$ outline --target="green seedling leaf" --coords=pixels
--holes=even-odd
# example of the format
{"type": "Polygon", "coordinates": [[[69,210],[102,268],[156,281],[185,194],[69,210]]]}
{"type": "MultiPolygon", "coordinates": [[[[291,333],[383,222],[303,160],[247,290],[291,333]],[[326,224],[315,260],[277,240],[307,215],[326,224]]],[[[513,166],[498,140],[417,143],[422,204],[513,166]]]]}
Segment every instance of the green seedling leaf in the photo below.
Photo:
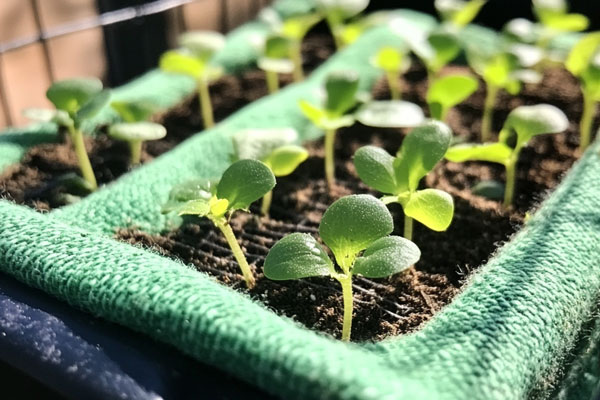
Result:
{"type": "Polygon", "coordinates": [[[462,75],[449,75],[436,80],[431,85],[427,93],[427,101],[429,105],[432,118],[439,120],[444,120],[448,110],[463,101],[478,89],[478,81],[473,77],[462,75]]]}
{"type": "Polygon", "coordinates": [[[224,47],[225,43],[225,37],[221,33],[213,31],[193,31],[191,32],[187,32],[181,35],[178,40],[179,46],[184,48],[191,52],[196,58],[206,62],[218,51],[224,47]]]}
{"type": "Polygon", "coordinates": [[[101,109],[109,103],[111,95],[111,92],[108,90],[102,90],[102,91],[92,96],[88,101],[84,103],[81,107],[76,113],[76,121],[88,119],[93,117],[99,113],[101,109]]]}
{"type": "Polygon", "coordinates": [[[433,52],[430,58],[424,59],[429,69],[435,73],[436,73],[447,64],[458,56],[460,49],[460,45],[456,36],[449,32],[444,32],[440,31],[431,33],[428,38],[427,41],[433,52]]]}
{"type": "Polygon", "coordinates": [[[236,159],[253,159],[263,161],[269,157],[277,148],[298,142],[298,134],[296,130],[292,128],[273,128],[269,129],[250,129],[241,131],[235,134],[232,138],[236,159]]]}
{"type": "Polygon", "coordinates": [[[327,111],[316,106],[304,100],[299,100],[299,106],[303,114],[316,126],[322,129],[329,130],[336,130],[340,128],[353,125],[355,120],[353,115],[347,115],[336,117],[330,115],[327,111]]]}
{"type": "Polygon", "coordinates": [[[294,65],[290,58],[292,44],[291,40],[279,35],[270,35],[265,42],[264,57],[261,57],[258,61],[259,68],[269,71],[273,71],[279,73],[289,73],[293,71],[294,65]]]}
{"type": "Polygon", "coordinates": [[[195,57],[191,52],[184,50],[171,50],[164,53],[161,57],[159,63],[160,69],[167,72],[186,75],[196,79],[198,79],[203,76],[207,63],[195,57]]]}
{"type": "Polygon", "coordinates": [[[309,14],[305,14],[288,17],[284,20],[280,30],[280,33],[285,37],[299,42],[304,38],[309,30],[320,21],[322,20],[322,16],[317,13],[313,13],[309,14]]]}
{"type": "Polygon", "coordinates": [[[517,57],[519,65],[526,68],[531,68],[538,64],[544,58],[544,53],[542,49],[538,47],[533,45],[521,44],[514,44],[509,47],[508,51],[517,57]]]}
{"type": "Polygon", "coordinates": [[[161,139],[166,136],[166,128],[160,124],[149,122],[127,122],[123,123],[119,123],[111,125],[108,132],[110,136],[116,139],[130,142],[135,141],[149,141],[161,139]]]}
{"type": "Polygon", "coordinates": [[[175,186],[171,189],[167,203],[163,206],[162,211],[164,213],[168,213],[179,210],[186,203],[193,200],[201,200],[208,203],[212,197],[216,194],[216,185],[215,180],[203,179],[198,180],[192,180],[175,186]]]}
{"type": "Polygon", "coordinates": [[[325,108],[330,115],[334,117],[338,117],[343,115],[349,110],[356,105],[356,96],[358,89],[359,78],[357,73],[353,71],[335,71],[328,75],[325,82],[326,97],[325,108]]]}
{"type": "Polygon", "coordinates": [[[230,166],[223,174],[221,179],[217,186],[217,197],[220,199],[225,199],[229,201],[228,210],[231,211],[240,209],[247,210],[251,203],[262,197],[275,187],[275,178],[269,167],[262,162],[255,160],[246,159],[237,161],[230,166]]]}
{"type": "Polygon", "coordinates": [[[410,198],[403,206],[405,215],[414,219],[431,229],[435,231],[445,231],[451,223],[454,212],[454,203],[451,195],[443,191],[435,189],[424,189],[411,194],[410,198]]]}
{"type": "Polygon", "coordinates": [[[476,195],[484,197],[489,199],[498,201],[503,199],[505,186],[503,183],[497,181],[491,180],[487,180],[485,181],[481,181],[471,188],[471,192],[476,195]]]}
{"type": "Polygon", "coordinates": [[[529,44],[534,44],[540,39],[540,30],[538,25],[524,18],[517,18],[511,20],[504,26],[503,31],[504,34],[509,40],[529,44]]]}
{"type": "Polygon", "coordinates": [[[600,32],[595,32],[583,36],[575,45],[571,50],[564,66],[576,77],[582,77],[590,66],[594,57],[600,50],[600,32]]]}
{"type": "Polygon", "coordinates": [[[362,181],[370,187],[383,193],[397,193],[397,187],[395,179],[394,164],[395,158],[381,148],[373,146],[365,146],[358,149],[354,155],[354,163],[358,175],[362,181]]]}
{"type": "Polygon", "coordinates": [[[498,163],[505,165],[509,160],[512,154],[513,149],[504,143],[499,142],[497,143],[475,144],[462,144],[449,148],[445,156],[446,159],[453,162],[478,161],[486,161],[498,163]]]}
{"type": "Polygon", "coordinates": [[[369,0],[316,0],[316,5],[319,10],[326,15],[330,16],[339,22],[352,17],[360,13],[365,10],[369,3],[369,0]]]}
{"type": "Polygon", "coordinates": [[[417,105],[410,102],[398,100],[384,100],[380,101],[372,101],[367,103],[359,108],[356,114],[356,119],[364,125],[373,127],[392,128],[410,128],[422,124],[425,119],[422,109],[417,105]]]}
{"type": "Polygon", "coordinates": [[[386,46],[379,49],[375,55],[371,60],[371,64],[378,68],[388,72],[405,72],[410,66],[410,58],[406,57],[404,49],[402,49],[390,46],[386,46]]]}
{"type": "Polygon", "coordinates": [[[420,180],[441,160],[448,149],[452,136],[452,132],[448,126],[441,122],[437,121],[429,121],[415,128],[407,135],[397,156],[398,158],[395,163],[395,171],[398,187],[411,192],[417,189],[420,180]]]}
{"type": "Polygon", "coordinates": [[[140,101],[113,101],[110,105],[119,115],[124,122],[139,122],[148,120],[156,111],[157,107],[151,103],[140,101]]]}
{"type": "Polygon", "coordinates": [[[23,116],[31,120],[41,122],[51,122],[55,123],[60,126],[65,127],[73,126],[74,123],[68,113],[62,110],[55,110],[35,108],[28,108],[23,111],[23,116]]]}
{"type": "Polygon", "coordinates": [[[510,112],[506,120],[499,139],[502,142],[506,143],[509,136],[509,131],[515,131],[518,138],[517,143],[517,147],[526,144],[533,136],[550,133],[558,133],[567,129],[569,124],[567,117],[562,111],[553,105],[544,104],[529,106],[520,106],[510,112]]]}
{"type": "Polygon", "coordinates": [[[434,5],[443,20],[449,22],[458,27],[463,27],[469,24],[476,16],[485,4],[487,0],[472,0],[468,1],[462,0],[435,0],[434,5]]]}
{"type": "Polygon", "coordinates": [[[58,81],[52,84],[46,93],[47,98],[54,104],[57,109],[65,111],[70,114],[74,114],[86,103],[93,97],[102,91],[103,86],[101,81],[95,78],[77,78],[58,81]]]}
{"type": "Polygon", "coordinates": [[[582,14],[568,13],[568,4],[563,0],[533,0],[533,9],[540,22],[546,27],[552,30],[560,32],[571,32],[584,31],[589,25],[589,19],[582,14]]]}
{"type": "Polygon", "coordinates": [[[390,213],[382,202],[370,195],[350,195],[339,199],[332,204],[323,215],[319,229],[320,236],[325,244],[332,250],[338,264],[344,269],[348,269],[353,263],[357,254],[365,249],[378,239],[391,233],[393,229],[393,220],[390,213]]]}
{"type": "Polygon", "coordinates": [[[286,236],[275,244],[270,250],[265,260],[263,269],[266,277],[273,280],[288,280],[319,276],[326,276],[331,275],[334,270],[334,266],[326,252],[322,247],[311,235],[302,233],[293,233],[286,236]]]}
{"type": "Polygon", "coordinates": [[[282,177],[290,174],[303,162],[308,158],[309,153],[304,147],[296,145],[287,145],[275,149],[264,161],[271,169],[273,173],[276,177],[282,177]]]}
{"type": "Polygon", "coordinates": [[[353,268],[353,273],[359,274],[369,278],[380,278],[387,277],[405,270],[409,268],[417,262],[420,258],[421,253],[418,247],[414,243],[407,239],[397,236],[387,236],[377,240],[366,249],[361,257],[357,258],[353,268]]]}
{"type": "Polygon", "coordinates": [[[203,199],[198,199],[196,200],[191,200],[183,204],[178,210],[178,215],[182,216],[183,215],[192,215],[202,217],[208,215],[211,209],[209,202],[203,199]]]}

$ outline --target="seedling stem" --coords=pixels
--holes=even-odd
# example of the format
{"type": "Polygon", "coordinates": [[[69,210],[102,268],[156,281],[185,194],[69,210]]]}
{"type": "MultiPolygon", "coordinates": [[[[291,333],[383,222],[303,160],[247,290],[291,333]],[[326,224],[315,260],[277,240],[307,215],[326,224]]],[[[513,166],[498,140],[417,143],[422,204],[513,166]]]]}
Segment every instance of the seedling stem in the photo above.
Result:
{"type": "Polygon", "coordinates": [[[269,214],[269,211],[272,200],[272,195],[273,195],[272,191],[270,191],[263,197],[262,201],[261,210],[261,214],[265,216],[269,214]]]}
{"type": "Polygon", "coordinates": [[[214,219],[213,221],[215,224],[221,231],[225,237],[232,251],[235,258],[239,265],[243,275],[246,284],[249,289],[253,288],[255,284],[255,279],[250,268],[245,256],[241,248],[238,243],[231,227],[227,221],[224,218],[214,219]]]}
{"type": "Polygon", "coordinates": [[[481,136],[481,142],[489,142],[491,139],[492,119],[493,115],[493,111],[498,91],[499,88],[493,85],[488,84],[486,96],[484,106],[484,110],[482,119],[481,136]]]}
{"type": "Polygon", "coordinates": [[[279,80],[277,72],[269,70],[265,70],[266,76],[266,81],[268,90],[271,95],[279,90],[279,80]]]}
{"type": "Polygon", "coordinates": [[[69,127],[69,131],[74,148],[76,154],[78,159],[81,172],[83,177],[90,185],[93,191],[97,189],[97,183],[90,160],[89,159],[85,146],[83,135],[81,131],[73,126],[69,127]]]}
{"type": "Polygon", "coordinates": [[[301,43],[299,41],[298,43],[294,43],[291,47],[290,53],[290,57],[294,65],[293,76],[294,81],[297,82],[304,80],[304,75],[302,63],[301,43]]]}
{"type": "Polygon", "coordinates": [[[201,77],[198,81],[198,88],[201,114],[203,119],[205,128],[210,128],[214,126],[214,121],[213,112],[208,85],[208,81],[201,77]]]}
{"type": "Polygon", "coordinates": [[[583,94],[584,102],[583,112],[580,124],[580,147],[581,151],[585,150],[589,145],[591,137],[591,133],[593,121],[594,116],[596,107],[596,102],[592,96],[588,94],[584,90],[583,94]]]}
{"type": "Polygon", "coordinates": [[[345,274],[340,274],[333,277],[340,282],[342,288],[343,306],[343,319],[342,334],[341,341],[349,341],[351,332],[352,321],[353,307],[352,273],[345,274]]]}
{"type": "Polygon", "coordinates": [[[133,141],[129,142],[130,149],[131,153],[131,163],[132,165],[136,165],[140,164],[141,160],[142,144],[143,142],[140,140],[136,141],[133,141]]]}
{"type": "Polygon", "coordinates": [[[390,88],[391,96],[392,100],[400,100],[401,98],[401,83],[399,78],[396,72],[394,71],[388,71],[386,72],[389,88],[390,88]]]}
{"type": "Polygon", "coordinates": [[[325,133],[325,141],[324,145],[325,149],[325,170],[327,183],[330,188],[334,186],[335,180],[335,171],[334,154],[334,150],[336,131],[335,129],[328,129],[325,133]]]}
{"type": "Polygon", "coordinates": [[[412,240],[413,226],[413,218],[409,217],[410,216],[405,215],[404,220],[404,237],[409,240],[412,240]]]}

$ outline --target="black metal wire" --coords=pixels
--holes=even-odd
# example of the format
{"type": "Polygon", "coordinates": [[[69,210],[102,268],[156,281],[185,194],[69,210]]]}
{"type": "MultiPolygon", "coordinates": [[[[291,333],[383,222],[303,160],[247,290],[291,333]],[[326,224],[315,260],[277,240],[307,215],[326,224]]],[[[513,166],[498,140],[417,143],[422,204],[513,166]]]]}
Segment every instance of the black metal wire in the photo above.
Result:
{"type": "Polygon", "coordinates": [[[39,35],[20,38],[0,44],[0,54],[13,50],[15,50],[37,42],[71,34],[90,29],[114,24],[131,20],[163,12],[199,0],[157,0],[152,2],[137,6],[128,7],[121,9],[104,13],[97,16],[87,18],[74,22],[61,25],[56,27],[41,31],[39,35]]]}

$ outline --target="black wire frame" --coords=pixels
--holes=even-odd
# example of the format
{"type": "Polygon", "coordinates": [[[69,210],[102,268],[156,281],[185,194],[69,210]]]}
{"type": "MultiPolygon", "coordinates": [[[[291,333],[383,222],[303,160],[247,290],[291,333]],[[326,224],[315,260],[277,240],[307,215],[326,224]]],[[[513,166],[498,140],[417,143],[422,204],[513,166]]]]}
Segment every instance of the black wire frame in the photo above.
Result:
{"type": "MultiPolygon", "coordinates": [[[[13,119],[11,113],[10,101],[6,88],[6,82],[4,78],[4,60],[3,55],[8,52],[20,49],[31,45],[40,44],[42,48],[46,73],[50,81],[54,80],[55,74],[52,56],[48,43],[51,39],[92,29],[135,20],[148,16],[174,10],[179,30],[183,31],[187,30],[183,6],[190,3],[194,3],[207,0],[158,0],[148,1],[142,4],[102,13],[95,16],[59,25],[48,29],[44,29],[39,7],[40,0],[29,0],[30,5],[33,12],[37,34],[0,43],[0,110],[4,115],[5,121],[8,126],[13,125],[13,119]]],[[[220,0],[220,28],[224,33],[230,30],[230,17],[232,9],[238,0],[220,0]]],[[[243,18],[247,20],[255,16],[262,7],[268,4],[271,0],[249,0],[249,11],[243,18]]],[[[240,8],[236,7],[234,12],[239,12],[240,8]]]]}

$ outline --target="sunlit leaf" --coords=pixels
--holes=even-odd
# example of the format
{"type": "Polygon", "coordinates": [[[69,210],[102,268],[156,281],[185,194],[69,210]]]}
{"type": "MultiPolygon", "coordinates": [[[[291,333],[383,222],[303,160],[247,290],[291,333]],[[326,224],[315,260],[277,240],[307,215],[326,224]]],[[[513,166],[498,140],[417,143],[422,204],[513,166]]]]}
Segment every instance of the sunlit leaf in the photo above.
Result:
{"type": "Polygon", "coordinates": [[[358,175],[362,181],[370,187],[383,193],[390,194],[396,194],[396,185],[394,173],[394,157],[381,148],[373,146],[365,146],[358,149],[354,155],[354,163],[358,175]]]}
{"type": "Polygon", "coordinates": [[[419,106],[410,102],[398,100],[382,100],[378,101],[371,101],[360,107],[356,114],[356,119],[362,124],[367,126],[387,128],[405,128],[414,127],[420,125],[425,119],[423,112],[419,106]]]}
{"type": "Polygon", "coordinates": [[[217,186],[217,197],[220,199],[227,199],[229,202],[229,210],[248,209],[251,203],[262,197],[275,187],[275,178],[269,167],[260,161],[247,159],[234,162],[230,167],[225,170],[220,181],[217,186]]]}
{"type": "Polygon", "coordinates": [[[264,262],[263,270],[266,277],[273,280],[286,280],[297,279],[316,276],[326,276],[334,273],[334,267],[329,257],[325,251],[313,237],[307,234],[301,233],[292,233],[277,242],[270,250],[264,262]]]}
{"type": "Polygon", "coordinates": [[[486,161],[498,163],[505,165],[509,160],[512,153],[512,148],[501,142],[496,143],[474,144],[462,144],[449,148],[445,156],[449,161],[457,162],[472,161],[486,161]]]}
{"type": "Polygon", "coordinates": [[[403,206],[404,213],[422,224],[435,231],[445,231],[451,223],[454,212],[454,203],[451,195],[443,191],[435,189],[426,189],[412,193],[408,201],[403,206]]]}
{"type": "Polygon", "coordinates": [[[411,241],[398,236],[388,236],[377,240],[366,249],[361,257],[357,258],[352,271],[368,278],[381,278],[393,275],[409,268],[419,260],[421,253],[418,247],[411,241]]]}

